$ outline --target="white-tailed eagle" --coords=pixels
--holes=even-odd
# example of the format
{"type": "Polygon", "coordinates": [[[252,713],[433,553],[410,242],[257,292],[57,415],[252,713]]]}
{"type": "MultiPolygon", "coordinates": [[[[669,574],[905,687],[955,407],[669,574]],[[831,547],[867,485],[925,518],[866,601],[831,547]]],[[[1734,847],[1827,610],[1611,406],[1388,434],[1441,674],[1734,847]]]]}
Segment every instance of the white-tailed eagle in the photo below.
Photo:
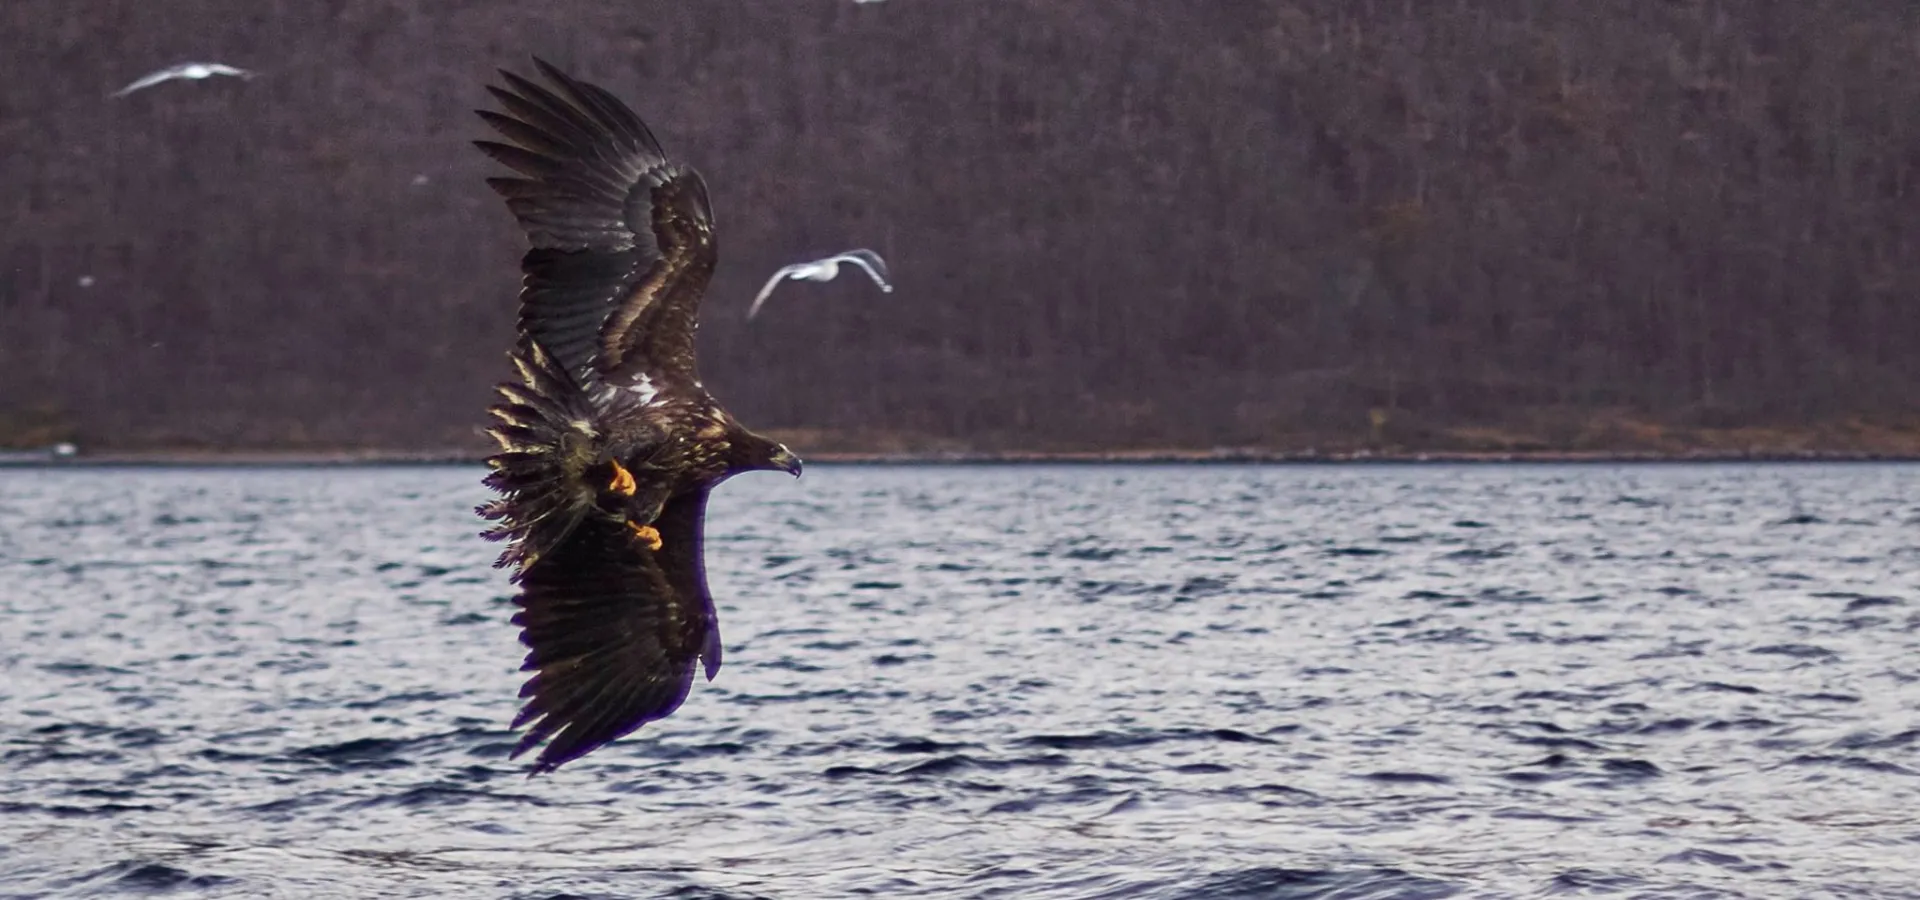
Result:
{"type": "Polygon", "coordinates": [[[513,756],[545,743],[533,772],[550,771],[679,708],[701,664],[710,680],[721,664],[720,639],[703,566],[702,533],[708,491],[730,476],[750,470],[801,471],[801,463],[785,446],[745,429],[705,391],[698,377],[693,341],[700,304],[717,261],[707,189],[697,172],[666,157],[644,123],[614,95],[535,60],[550,89],[504,71],[505,88],[488,87],[502,110],[478,112],[506,141],[476,141],[479,148],[517,174],[489,179],[524,229],[532,245],[523,257],[517,345],[510,356],[519,376],[499,386],[492,433],[499,445],[485,483],[502,495],[478,511],[496,523],[484,536],[509,542],[496,565],[513,568],[528,677],[513,728],[528,727],[513,756]]]}

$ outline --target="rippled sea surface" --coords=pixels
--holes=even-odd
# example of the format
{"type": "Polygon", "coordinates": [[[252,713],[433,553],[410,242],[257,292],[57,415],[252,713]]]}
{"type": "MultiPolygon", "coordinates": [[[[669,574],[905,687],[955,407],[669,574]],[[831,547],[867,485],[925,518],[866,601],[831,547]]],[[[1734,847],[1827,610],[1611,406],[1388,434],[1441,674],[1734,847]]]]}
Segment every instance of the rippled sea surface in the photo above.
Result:
{"type": "Polygon", "coordinates": [[[151,895],[198,897],[991,898],[1904,897],[1920,890],[1920,466],[814,467],[803,480],[747,475],[719,490],[709,523],[709,567],[721,614],[727,665],[674,716],[546,777],[507,762],[520,656],[505,583],[470,511],[483,497],[477,468],[0,469],[0,897],[151,895]]]}

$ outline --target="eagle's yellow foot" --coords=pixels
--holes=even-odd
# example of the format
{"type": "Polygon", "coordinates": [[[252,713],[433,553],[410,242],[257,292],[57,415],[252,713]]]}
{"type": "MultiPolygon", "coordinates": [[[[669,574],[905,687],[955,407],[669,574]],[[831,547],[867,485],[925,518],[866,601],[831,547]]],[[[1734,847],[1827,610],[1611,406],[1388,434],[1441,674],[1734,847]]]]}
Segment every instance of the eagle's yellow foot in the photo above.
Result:
{"type": "Polygon", "coordinates": [[[660,550],[663,544],[661,536],[658,530],[652,526],[629,522],[628,525],[638,540],[646,544],[650,550],[656,551],[660,550]]]}
{"type": "Polygon", "coordinates": [[[631,497],[637,490],[636,482],[631,473],[616,460],[609,460],[613,470],[613,474],[608,489],[623,496],[631,497]]]}

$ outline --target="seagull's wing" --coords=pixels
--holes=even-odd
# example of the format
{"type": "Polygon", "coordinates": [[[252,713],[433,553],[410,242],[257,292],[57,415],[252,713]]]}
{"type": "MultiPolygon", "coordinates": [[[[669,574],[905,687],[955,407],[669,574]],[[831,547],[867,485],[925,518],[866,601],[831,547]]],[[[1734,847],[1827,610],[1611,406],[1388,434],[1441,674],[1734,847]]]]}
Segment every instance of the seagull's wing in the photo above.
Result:
{"type": "Polygon", "coordinates": [[[888,270],[884,261],[877,253],[866,249],[856,249],[837,255],[835,259],[853,262],[866,270],[872,280],[885,292],[891,292],[892,288],[888,270]]]}
{"type": "Polygon", "coordinates": [[[509,142],[476,141],[479,148],[523,177],[489,178],[527,233],[531,247],[524,257],[519,326],[588,387],[599,381],[623,386],[664,372],[691,381],[695,377],[694,334],[699,306],[717,261],[712,219],[705,182],[692,169],[668,160],[642,120],[603,88],[575,80],[539,59],[534,60],[552,90],[505,71],[506,89],[488,87],[505,112],[480,111],[480,116],[509,142]]]}
{"type": "Polygon", "coordinates": [[[792,277],[813,263],[800,263],[786,266],[776,271],[767,281],[752,303],[747,314],[748,319],[753,318],[766,300],[782,280],[792,277]]]}
{"type": "Polygon", "coordinates": [[[220,63],[212,63],[205,66],[206,70],[211,74],[235,76],[245,79],[250,79],[256,74],[251,71],[220,63]]]}
{"type": "Polygon", "coordinates": [[[116,97],[122,97],[132,93],[178,77],[183,69],[179,66],[173,66],[149,73],[132,82],[113,94],[116,97]]]}
{"type": "Polygon", "coordinates": [[[522,669],[534,672],[520,691],[525,703],[511,727],[529,726],[513,753],[516,757],[545,741],[532,772],[546,772],[675,711],[689,694],[699,660],[704,658],[709,679],[720,663],[718,632],[699,559],[706,494],[703,490],[669,501],[657,522],[662,547],[652,551],[620,522],[589,518],[552,554],[528,568],[515,601],[522,609],[513,619],[529,652],[522,669]]]}

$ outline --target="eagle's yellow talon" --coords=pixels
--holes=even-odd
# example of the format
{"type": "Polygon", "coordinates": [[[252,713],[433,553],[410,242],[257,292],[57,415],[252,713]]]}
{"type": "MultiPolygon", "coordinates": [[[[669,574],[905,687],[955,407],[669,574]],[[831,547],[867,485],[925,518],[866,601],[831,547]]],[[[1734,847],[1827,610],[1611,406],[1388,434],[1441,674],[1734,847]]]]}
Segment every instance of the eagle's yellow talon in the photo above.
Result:
{"type": "Polygon", "coordinates": [[[608,489],[623,496],[633,496],[637,489],[636,483],[631,473],[617,461],[609,461],[613,468],[613,475],[608,489]]]}
{"type": "Polygon", "coordinates": [[[658,530],[652,526],[629,522],[629,527],[638,539],[646,544],[650,550],[656,551],[660,550],[663,544],[661,536],[658,530]]]}

